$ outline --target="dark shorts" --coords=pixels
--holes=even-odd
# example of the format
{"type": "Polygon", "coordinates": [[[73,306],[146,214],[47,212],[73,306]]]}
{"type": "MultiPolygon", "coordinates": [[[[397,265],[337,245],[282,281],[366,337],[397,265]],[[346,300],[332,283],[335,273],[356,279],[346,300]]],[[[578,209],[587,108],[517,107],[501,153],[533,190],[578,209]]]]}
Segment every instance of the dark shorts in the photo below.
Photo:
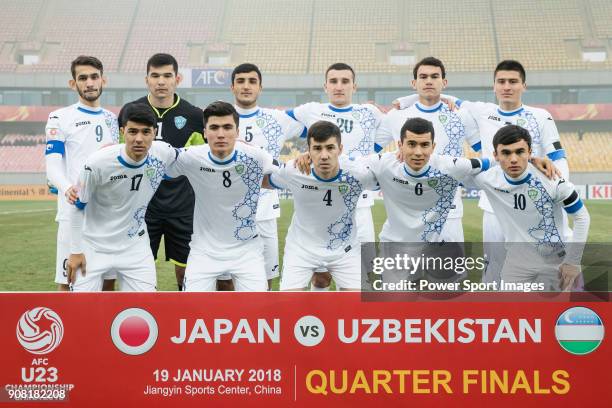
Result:
{"type": "Polygon", "coordinates": [[[145,219],[150,239],[150,245],[155,259],[156,259],[160,244],[162,235],[164,236],[165,252],[165,260],[170,261],[180,266],[186,266],[190,248],[189,245],[193,231],[193,216],[173,217],[164,217],[152,216],[147,213],[145,219]]]}

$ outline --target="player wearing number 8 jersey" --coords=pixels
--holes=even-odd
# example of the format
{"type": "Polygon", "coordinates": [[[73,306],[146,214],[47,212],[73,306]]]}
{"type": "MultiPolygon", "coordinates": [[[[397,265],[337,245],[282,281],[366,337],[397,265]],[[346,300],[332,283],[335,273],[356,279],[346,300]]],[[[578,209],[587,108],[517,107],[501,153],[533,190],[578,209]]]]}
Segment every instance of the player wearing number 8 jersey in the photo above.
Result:
{"type": "Polygon", "coordinates": [[[276,166],[272,156],[260,148],[241,143],[237,144],[239,117],[233,106],[227,103],[218,101],[211,104],[204,110],[204,134],[208,141],[208,145],[192,147],[186,150],[168,172],[169,177],[184,175],[188,178],[195,192],[194,231],[185,276],[184,291],[213,291],[218,277],[226,273],[231,274],[237,291],[267,291],[267,284],[261,240],[256,227],[256,211],[263,176],[272,172],[276,166]]]}

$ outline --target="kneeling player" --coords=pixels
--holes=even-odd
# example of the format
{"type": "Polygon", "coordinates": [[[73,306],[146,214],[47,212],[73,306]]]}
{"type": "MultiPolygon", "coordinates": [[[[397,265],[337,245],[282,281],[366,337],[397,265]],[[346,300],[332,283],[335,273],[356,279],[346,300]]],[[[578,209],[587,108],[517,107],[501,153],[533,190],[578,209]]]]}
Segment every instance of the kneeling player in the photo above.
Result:
{"type": "Polygon", "coordinates": [[[73,209],[71,226],[72,230],[71,251],[67,267],[73,291],[101,291],[104,274],[112,271],[117,273],[121,291],[156,291],[156,272],[144,218],[147,206],[162,180],[168,166],[176,160],[179,152],[164,142],[153,142],[156,132],[156,120],[150,108],[144,105],[131,105],[125,112],[125,126],[121,128],[125,138],[125,144],[110,146],[95,153],[88,158],[79,178],[78,198],[73,209]]]}
{"type": "Polygon", "coordinates": [[[267,291],[267,283],[262,241],[258,234],[255,220],[260,189],[264,175],[271,173],[276,166],[272,156],[260,148],[241,143],[237,144],[239,117],[234,107],[226,102],[217,101],[209,105],[204,111],[204,135],[208,141],[207,145],[191,147],[181,154],[167,174],[172,177],[186,175],[195,192],[194,231],[192,238],[183,287],[185,291],[215,291],[217,278],[229,273],[232,277],[237,291],[267,291]]]}
{"type": "Polygon", "coordinates": [[[338,287],[347,290],[358,290],[361,286],[361,268],[360,245],[356,235],[355,213],[357,204],[362,191],[376,189],[373,173],[366,169],[358,169],[356,165],[347,159],[340,161],[339,157],[342,152],[341,133],[337,125],[322,120],[313,124],[308,130],[307,139],[309,152],[313,165],[310,175],[303,174],[290,162],[277,173],[267,178],[272,187],[291,190],[294,197],[294,215],[287,235],[283,263],[283,272],[280,286],[280,290],[302,290],[306,288],[316,270],[324,267],[330,272],[338,287]]]}

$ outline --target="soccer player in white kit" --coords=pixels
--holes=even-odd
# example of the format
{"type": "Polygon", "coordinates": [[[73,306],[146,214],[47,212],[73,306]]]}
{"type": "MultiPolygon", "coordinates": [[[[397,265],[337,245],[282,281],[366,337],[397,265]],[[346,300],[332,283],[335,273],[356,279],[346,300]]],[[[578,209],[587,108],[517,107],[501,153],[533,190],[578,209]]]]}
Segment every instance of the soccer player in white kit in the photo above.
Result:
{"type": "MultiPolygon", "coordinates": [[[[255,146],[261,147],[271,155],[275,160],[279,160],[280,153],[285,140],[300,136],[305,130],[304,126],[287,115],[282,110],[263,108],[258,105],[257,101],[262,89],[262,75],[257,65],[245,63],[236,67],[232,73],[232,83],[231,88],[235,101],[234,106],[239,115],[239,138],[255,146]]],[[[258,231],[264,246],[264,256],[269,289],[273,279],[279,276],[279,258],[277,220],[280,216],[280,207],[278,194],[276,190],[263,189],[260,193],[256,217],[258,231]]],[[[218,287],[231,284],[230,276],[227,276],[218,287]]]]}
{"type": "MultiPolygon", "coordinates": [[[[355,80],[355,72],[350,66],[344,63],[334,63],[326,69],[324,89],[329,99],[329,103],[310,102],[287,111],[288,115],[297,120],[308,128],[314,123],[321,120],[328,121],[336,124],[341,130],[344,153],[351,158],[361,157],[374,152],[374,140],[383,115],[373,104],[352,104],[352,97],[357,88],[355,80]]],[[[371,210],[374,201],[372,192],[364,191],[359,199],[356,218],[357,222],[357,231],[359,242],[374,242],[374,228],[371,210]]],[[[326,288],[330,285],[329,275],[317,273],[313,288],[326,288]]]]}
{"type": "MultiPolygon", "coordinates": [[[[432,122],[435,130],[436,140],[434,153],[441,155],[449,155],[455,157],[460,157],[464,156],[463,145],[466,135],[470,136],[470,145],[475,144],[479,141],[477,129],[469,129],[473,122],[466,119],[467,112],[461,111],[451,111],[448,106],[441,101],[442,90],[447,86],[445,67],[441,61],[433,57],[427,57],[418,62],[413,69],[412,87],[417,91],[418,101],[405,109],[389,111],[383,119],[377,133],[375,149],[379,150],[391,142],[399,140],[401,128],[409,118],[422,118],[432,122]]],[[[463,208],[461,190],[456,188],[456,194],[443,229],[441,238],[447,242],[464,242],[464,237],[462,223],[463,208]]]]}
{"type": "MultiPolygon", "coordinates": [[[[58,189],[58,209],[56,217],[58,224],[55,283],[58,283],[58,290],[65,291],[69,290],[66,266],[70,252],[70,205],[67,198],[73,195],[80,171],[89,156],[104,146],[118,143],[119,133],[116,115],[100,107],[100,97],[106,84],[106,78],[103,74],[103,66],[100,60],[91,56],[78,56],[71,64],[72,79],[69,80],[69,86],[79,94],[79,103],[51,112],[45,130],[47,142],[46,154],[47,180],[58,189]]],[[[115,276],[109,274],[105,289],[112,290],[115,276]]]]}
{"type": "Polygon", "coordinates": [[[186,176],[195,191],[194,228],[183,286],[185,291],[214,291],[218,277],[228,273],[232,276],[237,291],[267,291],[267,283],[263,247],[256,225],[256,214],[262,180],[265,174],[269,174],[278,167],[273,157],[261,148],[236,142],[238,137],[239,117],[234,107],[226,102],[217,101],[210,104],[204,111],[204,135],[209,144],[189,148],[179,156],[176,162],[167,172],[170,177],[186,176]]]}
{"type": "Polygon", "coordinates": [[[543,283],[545,290],[569,290],[578,284],[582,251],[587,238],[590,219],[589,214],[574,187],[570,182],[562,178],[553,181],[549,180],[528,163],[532,150],[530,131],[518,125],[506,125],[497,131],[493,139],[494,157],[501,165],[472,178],[475,185],[485,191],[498,220],[506,241],[507,254],[501,273],[501,280],[508,282],[543,283]],[[565,239],[562,210],[574,217],[574,230],[570,242],[565,239]],[[515,243],[528,243],[532,245],[519,245],[515,243]]]}
{"type": "Polygon", "coordinates": [[[292,190],[294,200],[294,213],[287,235],[283,261],[283,272],[281,278],[280,290],[302,290],[307,287],[317,269],[324,268],[331,274],[338,288],[345,290],[358,290],[361,286],[361,249],[356,230],[356,211],[359,199],[363,191],[375,189],[376,183],[373,174],[366,168],[361,168],[346,157],[342,161],[338,158],[343,151],[341,131],[336,124],[326,121],[318,121],[309,127],[307,138],[309,153],[313,166],[309,175],[302,174],[291,161],[267,178],[269,185],[275,188],[292,190]]]}
{"type": "MultiPolygon", "coordinates": [[[[493,158],[493,137],[498,129],[508,124],[513,124],[526,128],[531,135],[533,156],[538,157],[548,156],[553,161],[565,179],[569,178],[569,169],[555,124],[550,114],[543,109],[522,105],[522,95],[526,88],[526,74],[524,68],[519,62],[511,60],[499,62],[494,73],[494,90],[499,104],[456,100],[461,112],[465,110],[471,124],[466,129],[468,133],[476,129],[479,134],[480,141],[471,147],[476,151],[481,151],[482,157],[493,158]]],[[[483,209],[483,243],[487,261],[492,268],[488,268],[483,280],[488,282],[499,281],[500,277],[493,272],[500,270],[504,262],[505,254],[504,246],[500,244],[505,241],[503,230],[489,202],[485,192],[480,198],[479,207],[483,209]]],[[[407,107],[414,102],[414,96],[400,99],[401,107],[407,107]]],[[[564,228],[567,234],[571,234],[570,228],[564,228]]],[[[467,139],[471,142],[474,137],[467,135],[467,139]]]]}
{"type": "Polygon", "coordinates": [[[156,291],[156,270],[145,221],[145,213],[149,202],[163,179],[167,169],[176,159],[179,152],[167,143],[159,141],[153,142],[156,132],[156,120],[152,110],[144,104],[133,104],[125,108],[125,125],[121,128],[126,143],[105,147],[89,157],[80,173],[78,188],[78,199],[72,208],[71,229],[71,254],[68,261],[68,272],[73,291],[101,291],[103,274],[111,271],[116,273],[121,291],[156,291]]]}

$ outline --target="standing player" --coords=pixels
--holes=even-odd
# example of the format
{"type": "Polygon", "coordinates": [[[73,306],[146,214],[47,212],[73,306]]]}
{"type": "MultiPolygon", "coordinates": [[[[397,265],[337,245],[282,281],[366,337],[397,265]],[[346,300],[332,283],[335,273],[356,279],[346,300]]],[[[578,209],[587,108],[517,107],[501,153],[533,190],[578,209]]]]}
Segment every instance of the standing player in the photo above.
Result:
{"type": "Polygon", "coordinates": [[[309,127],[307,138],[309,153],[313,166],[310,175],[303,174],[290,162],[277,173],[270,176],[267,180],[271,187],[289,189],[294,193],[294,214],[287,234],[283,262],[283,271],[281,279],[281,290],[304,290],[317,270],[324,268],[330,273],[339,288],[347,290],[358,290],[361,286],[361,249],[355,226],[358,201],[363,191],[376,188],[375,176],[367,169],[361,169],[350,160],[339,161],[339,157],[343,150],[341,131],[338,126],[327,121],[317,121],[309,127]]]}
{"type": "MultiPolygon", "coordinates": [[[[301,123],[308,128],[316,122],[322,120],[331,122],[337,125],[341,131],[344,153],[351,158],[360,157],[374,152],[374,140],[383,115],[375,106],[368,104],[352,104],[352,97],[357,88],[355,80],[355,73],[351,66],[344,63],[334,63],[326,69],[324,89],[329,99],[329,103],[321,103],[313,102],[302,105],[288,111],[287,114],[301,123]]],[[[374,242],[374,228],[371,210],[374,201],[372,193],[368,191],[363,191],[357,206],[357,233],[359,242],[374,242]]],[[[327,290],[330,283],[329,274],[316,273],[313,290],[327,290]]]]}
{"type": "MultiPolygon", "coordinates": [[[[392,110],[386,114],[378,130],[376,138],[376,150],[379,150],[390,142],[395,141],[404,133],[400,131],[408,118],[422,118],[433,123],[436,136],[435,153],[441,155],[449,155],[455,157],[463,157],[463,143],[467,133],[471,138],[471,145],[478,142],[478,134],[474,126],[470,127],[474,121],[466,119],[467,113],[463,111],[453,112],[441,100],[441,93],[447,84],[445,68],[441,61],[433,57],[427,57],[416,64],[413,70],[412,86],[417,91],[418,101],[404,110],[392,110]]],[[[448,214],[448,219],[445,224],[440,239],[449,242],[464,242],[464,237],[461,219],[463,214],[462,198],[460,189],[456,189],[455,197],[448,214]]]]}
{"type": "Polygon", "coordinates": [[[555,181],[549,180],[531,166],[528,161],[532,151],[532,139],[529,131],[521,126],[507,125],[497,131],[493,139],[494,157],[501,165],[473,178],[474,183],[486,192],[490,204],[498,220],[506,241],[507,254],[500,278],[507,282],[543,282],[545,290],[569,290],[579,282],[575,279],[580,276],[580,266],[583,246],[587,239],[590,217],[573,185],[562,178],[555,181]],[[574,229],[571,244],[565,239],[562,209],[574,217],[574,229]],[[531,245],[519,245],[515,243],[528,243],[531,245]]]}
{"type": "Polygon", "coordinates": [[[177,159],[178,151],[166,143],[153,141],[156,131],[156,119],[149,107],[143,104],[133,104],[124,108],[125,125],[121,129],[125,139],[125,144],[110,146],[91,155],[81,171],[78,190],[78,199],[72,209],[72,225],[71,253],[68,263],[69,280],[73,285],[73,291],[100,291],[102,284],[102,276],[111,271],[117,273],[121,291],[156,291],[156,272],[144,218],[147,206],[164,177],[167,167],[177,159]],[[81,274],[76,273],[80,268],[81,274]]]}
{"type": "MultiPolygon", "coordinates": [[[[235,99],[235,107],[240,119],[239,134],[240,139],[266,150],[275,160],[279,159],[280,152],[285,140],[301,135],[304,130],[304,126],[287,116],[283,111],[272,109],[262,108],[257,105],[257,100],[262,90],[262,76],[258,67],[253,64],[246,63],[238,66],[232,71],[232,82],[231,89],[235,99]]],[[[263,241],[268,287],[271,287],[272,279],[279,276],[278,232],[276,219],[280,216],[280,209],[278,193],[274,190],[263,189],[260,193],[256,217],[258,232],[263,241]]],[[[221,280],[221,285],[231,285],[231,280],[221,280]]]]}
{"type": "MultiPolygon", "coordinates": [[[[526,74],[524,68],[518,61],[506,60],[499,63],[494,72],[494,91],[498,101],[498,105],[492,103],[456,101],[461,111],[465,110],[472,124],[469,129],[476,127],[481,141],[471,145],[476,152],[482,150],[482,157],[493,158],[493,137],[500,128],[508,124],[513,124],[526,128],[529,132],[532,139],[533,156],[538,157],[548,156],[562,173],[564,178],[569,178],[569,169],[555,124],[550,114],[543,109],[522,105],[522,95],[526,88],[526,74]]],[[[491,271],[501,270],[505,257],[505,249],[500,243],[505,241],[501,226],[496,217],[485,193],[480,196],[479,207],[483,209],[483,241],[484,249],[491,271]]],[[[408,106],[414,102],[414,95],[399,100],[402,107],[408,106]]],[[[499,275],[487,273],[483,279],[487,281],[499,281],[499,275]]],[[[566,233],[570,233],[569,228],[564,228],[566,233]]],[[[472,137],[468,134],[467,138],[471,141],[472,137]]]]}
{"type": "Polygon", "coordinates": [[[263,247],[255,222],[260,189],[264,175],[272,172],[276,166],[272,157],[261,148],[237,142],[239,121],[238,113],[231,104],[219,101],[211,104],[204,110],[204,134],[208,141],[207,145],[190,148],[180,155],[175,164],[169,170],[168,175],[172,177],[184,175],[188,178],[195,192],[194,232],[185,275],[184,291],[211,291],[215,289],[217,279],[224,274],[230,274],[238,291],[267,291],[267,285],[263,247]]]}
{"type": "MultiPolygon", "coordinates": [[[[155,54],[147,61],[147,74],[145,81],[149,91],[148,95],[133,102],[146,104],[151,107],[157,118],[157,131],[156,140],[162,140],[177,148],[204,143],[202,136],[203,129],[202,111],[181,98],[175,92],[182,79],[178,71],[178,64],[175,58],[168,54],[155,54]]],[[[189,244],[193,230],[194,192],[185,176],[171,180],[164,180],[151,201],[147,210],[146,219],[153,254],[156,259],[162,236],[164,236],[165,258],[174,264],[178,289],[181,290],[187,258],[189,253],[189,244]]],[[[121,110],[119,117],[120,125],[125,125],[121,110]]]]}
{"type": "MultiPolygon", "coordinates": [[[[91,56],[78,56],[71,64],[72,79],[68,81],[70,88],[79,94],[79,103],[51,112],[45,129],[47,141],[46,154],[47,180],[58,188],[58,209],[56,219],[59,225],[57,238],[56,269],[55,281],[58,285],[58,290],[69,291],[66,269],[70,243],[70,206],[66,199],[74,193],[79,173],[88,157],[103,146],[119,143],[119,132],[116,116],[111,112],[101,108],[99,99],[106,84],[106,78],[103,74],[103,66],[100,60],[91,56]]],[[[105,290],[112,290],[114,283],[114,276],[108,275],[109,280],[105,284],[105,290]]]]}

